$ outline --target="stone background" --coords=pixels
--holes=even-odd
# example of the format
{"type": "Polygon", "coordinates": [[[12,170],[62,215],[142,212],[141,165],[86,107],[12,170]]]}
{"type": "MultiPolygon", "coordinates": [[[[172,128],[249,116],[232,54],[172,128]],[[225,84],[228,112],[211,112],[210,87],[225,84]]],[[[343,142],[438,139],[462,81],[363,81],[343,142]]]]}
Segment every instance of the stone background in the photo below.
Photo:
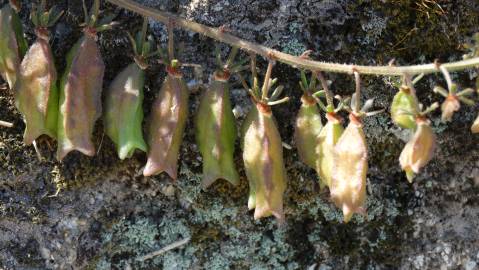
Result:
{"type": "MultiPolygon", "coordinates": [[[[95,135],[96,146],[101,146],[98,155],[92,159],[73,152],[61,163],[54,161],[55,143],[47,140],[39,142],[45,161],[38,161],[33,148],[22,145],[23,123],[8,90],[0,90],[0,119],[13,122],[14,128],[0,128],[0,269],[328,269],[477,269],[479,265],[479,138],[468,130],[477,113],[477,107],[464,107],[448,125],[439,122],[440,112],[433,113],[432,122],[438,137],[437,155],[413,184],[408,184],[396,161],[409,134],[394,126],[386,113],[364,120],[370,152],[368,182],[367,218],[357,216],[348,224],[341,223],[342,215],[329,203],[328,194],[320,192],[315,172],[300,163],[295,148],[284,152],[289,181],[285,197],[286,224],[279,229],[273,217],[255,221],[246,206],[248,189],[239,150],[237,154],[237,166],[243,178],[238,188],[220,181],[206,191],[200,190],[201,160],[194,141],[193,122],[189,121],[181,152],[179,180],[174,184],[164,175],[144,179],[140,172],[147,158],[141,152],[123,162],[117,159],[112,142],[106,136],[102,141],[102,124],[99,120],[95,135]],[[142,263],[136,258],[190,236],[189,244],[142,263]],[[58,186],[62,190],[54,197],[58,186]]],[[[399,64],[429,63],[437,58],[444,62],[458,60],[464,53],[463,45],[479,28],[479,2],[475,0],[362,0],[358,1],[338,0],[228,0],[137,0],[146,5],[173,12],[210,26],[226,25],[236,35],[298,56],[306,49],[314,50],[313,58],[328,61],[374,65],[385,64],[394,57],[399,64]]],[[[105,87],[132,58],[125,32],[140,27],[141,18],[129,12],[117,10],[119,27],[100,35],[99,41],[106,64],[105,87]]],[[[81,0],[61,0],[53,1],[67,12],[52,31],[52,44],[59,73],[64,70],[66,53],[81,34],[78,24],[82,22],[81,0]]],[[[299,102],[299,71],[279,63],[273,71],[293,100],[274,109],[284,142],[294,146],[292,125],[299,102]]],[[[183,62],[203,65],[205,83],[214,66],[214,41],[194,33],[177,31],[177,44],[183,51],[180,58],[183,62]]],[[[391,85],[392,78],[368,76],[364,78],[364,97],[376,97],[376,108],[387,108],[396,90],[391,85]]],[[[149,70],[145,94],[145,115],[149,115],[150,107],[165,75],[161,65],[155,65],[149,70]]],[[[440,76],[430,75],[417,86],[419,99],[426,105],[443,99],[430,91],[435,84],[445,84],[440,76]]],[[[239,82],[233,82],[232,97],[239,125],[251,105],[239,82]]],[[[328,74],[334,93],[351,95],[354,81],[346,75],[328,74]]],[[[30,1],[23,1],[22,18],[31,44],[34,35],[27,15],[31,7],[30,1]]],[[[453,74],[453,78],[463,87],[473,86],[474,71],[453,74]]],[[[166,41],[164,25],[149,21],[155,37],[159,41],[166,41]]],[[[195,90],[190,97],[192,116],[197,109],[200,92],[195,90]]],[[[104,4],[105,12],[115,12],[114,6],[104,4]]],[[[191,69],[184,68],[189,80],[193,80],[191,69]]]]}

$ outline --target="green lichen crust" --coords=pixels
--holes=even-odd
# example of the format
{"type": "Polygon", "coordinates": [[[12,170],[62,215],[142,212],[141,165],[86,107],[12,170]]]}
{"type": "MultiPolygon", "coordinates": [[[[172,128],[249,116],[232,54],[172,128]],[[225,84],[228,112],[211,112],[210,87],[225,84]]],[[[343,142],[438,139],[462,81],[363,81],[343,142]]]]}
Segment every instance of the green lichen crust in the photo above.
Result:
{"type": "Polygon", "coordinates": [[[118,155],[121,160],[132,156],[136,149],[146,152],[147,146],[143,137],[142,125],[143,117],[143,107],[142,109],[144,81],[145,77],[144,71],[135,63],[132,63],[121,72],[113,81],[106,94],[104,110],[104,124],[106,133],[115,144],[117,148],[118,155]]]}
{"type": "Polygon", "coordinates": [[[237,131],[236,127],[230,99],[230,92],[228,82],[224,80],[214,79],[207,90],[203,95],[196,118],[196,140],[203,159],[203,176],[202,185],[205,189],[218,179],[224,179],[236,186],[239,182],[239,176],[235,167],[234,160],[234,148],[237,131]]]}
{"type": "Polygon", "coordinates": [[[57,159],[62,160],[71,150],[77,150],[88,156],[93,156],[95,153],[95,148],[91,138],[96,120],[100,117],[102,109],[101,102],[101,95],[104,70],[104,64],[94,35],[85,33],[85,35],[76,43],[67,56],[67,67],[60,83],[60,111],[58,119],[58,142],[57,159]]]}
{"type": "Polygon", "coordinates": [[[259,104],[251,109],[247,116],[243,125],[242,132],[243,157],[246,174],[250,185],[250,192],[248,202],[248,209],[255,209],[254,218],[256,219],[273,215],[281,222],[284,222],[283,201],[283,194],[286,188],[287,178],[286,171],[283,160],[282,143],[274,118],[269,107],[265,108],[265,105],[259,104]]]}
{"type": "Polygon", "coordinates": [[[14,89],[16,105],[19,110],[23,115],[26,126],[24,134],[24,141],[26,145],[30,144],[38,137],[43,134],[56,138],[58,110],[58,99],[57,74],[51,49],[47,39],[38,38],[36,42],[30,47],[23,60],[20,68],[17,81],[14,89]]]}

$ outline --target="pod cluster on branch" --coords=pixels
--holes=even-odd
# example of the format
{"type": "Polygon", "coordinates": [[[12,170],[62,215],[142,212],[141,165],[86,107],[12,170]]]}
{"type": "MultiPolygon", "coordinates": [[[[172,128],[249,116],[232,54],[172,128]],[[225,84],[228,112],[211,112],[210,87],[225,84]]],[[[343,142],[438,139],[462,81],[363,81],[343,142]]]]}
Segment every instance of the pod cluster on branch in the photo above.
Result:
{"type": "MultiPolygon", "coordinates": [[[[95,144],[92,137],[96,121],[102,116],[105,133],[115,145],[119,159],[129,158],[138,151],[147,153],[147,161],[143,171],[144,177],[166,172],[172,179],[177,180],[179,154],[188,118],[190,91],[183,77],[182,64],[175,55],[174,36],[175,21],[168,23],[168,47],[161,49],[147,32],[148,24],[146,18],[140,31],[136,35],[128,34],[133,52],[133,59],[113,80],[102,96],[105,67],[97,41],[98,33],[112,28],[114,16],[100,17],[100,1],[95,0],[89,12],[85,6],[85,21],[82,36],[68,52],[64,74],[58,79],[49,38],[48,28],[54,25],[63,13],[55,8],[47,10],[44,0],[39,6],[33,5],[31,19],[35,27],[36,41],[28,48],[17,13],[20,7],[13,1],[0,10],[0,74],[13,92],[15,103],[25,122],[24,143],[31,144],[41,136],[46,135],[58,141],[57,159],[61,161],[69,152],[75,150],[89,156],[96,155],[95,144]],[[167,72],[147,120],[146,135],[143,129],[143,102],[146,71],[150,66],[150,59],[159,57],[167,72]]],[[[283,158],[283,143],[271,107],[289,101],[289,97],[282,97],[283,87],[272,75],[276,58],[273,52],[268,55],[268,65],[261,84],[255,55],[237,62],[238,47],[233,47],[228,58],[224,62],[218,49],[216,53],[217,67],[201,98],[194,120],[196,140],[203,162],[202,188],[206,189],[220,178],[238,186],[241,178],[235,163],[235,141],[240,136],[245,173],[249,184],[248,209],[254,209],[254,219],[273,216],[281,223],[285,218],[283,200],[288,178],[283,158]],[[234,75],[239,78],[253,104],[238,132],[230,95],[230,78],[234,75]],[[248,69],[252,72],[248,79],[242,73],[248,69]]],[[[373,99],[361,103],[361,79],[358,70],[351,68],[355,83],[354,94],[345,98],[333,94],[322,70],[301,70],[299,87],[302,91],[301,104],[294,123],[294,139],[301,162],[316,171],[321,189],[329,189],[332,201],[343,213],[345,222],[349,222],[355,213],[366,215],[368,160],[368,148],[362,119],[384,111],[372,111],[373,99]],[[341,115],[342,110],[347,112],[349,121],[346,126],[341,115]]],[[[425,106],[420,103],[416,95],[415,85],[422,77],[404,73],[390,107],[391,120],[399,127],[410,131],[410,137],[399,157],[399,164],[410,183],[434,156],[436,138],[427,115],[439,107],[442,112],[441,119],[445,122],[451,121],[462,104],[475,105],[471,96],[477,91],[472,88],[461,89],[451,78],[448,70],[444,65],[436,64],[436,69],[443,74],[447,87],[437,86],[432,91],[444,97],[444,102],[425,106]]],[[[475,43],[467,46],[470,51],[464,58],[474,59],[479,56],[479,33],[475,43]]],[[[479,133],[479,116],[471,127],[473,133],[479,133]]],[[[6,122],[0,121],[1,126],[9,126],[6,122]]]]}

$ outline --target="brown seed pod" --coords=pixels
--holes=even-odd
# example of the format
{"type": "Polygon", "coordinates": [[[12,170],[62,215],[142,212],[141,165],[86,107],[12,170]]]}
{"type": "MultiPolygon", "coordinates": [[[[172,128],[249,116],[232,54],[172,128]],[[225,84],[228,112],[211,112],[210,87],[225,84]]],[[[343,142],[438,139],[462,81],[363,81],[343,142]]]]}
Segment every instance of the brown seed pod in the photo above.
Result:
{"type": "Polygon", "coordinates": [[[60,111],[58,121],[58,142],[57,159],[62,160],[71,150],[77,150],[88,156],[93,156],[95,153],[95,148],[91,138],[96,120],[100,117],[102,112],[101,97],[104,69],[105,67],[96,40],[96,33],[94,29],[90,28],[85,28],[83,36],[72,49],[67,56],[67,67],[60,84],[60,111]]]}
{"type": "Polygon", "coordinates": [[[399,159],[401,167],[406,173],[407,178],[409,182],[412,182],[415,174],[419,173],[420,169],[426,165],[432,158],[434,153],[436,137],[427,119],[423,117],[418,117],[416,120],[417,124],[417,128],[413,136],[410,140],[405,146],[401,154],[399,159]]]}
{"type": "Polygon", "coordinates": [[[48,40],[43,38],[39,35],[37,40],[30,48],[24,58],[21,65],[17,82],[14,89],[16,105],[19,110],[23,115],[26,126],[24,137],[25,144],[29,145],[38,137],[43,134],[56,138],[57,121],[58,111],[58,101],[57,74],[54,63],[53,57],[48,40]]]}
{"type": "Polygon", "coordinates": [[[249,92],[252,98],[254,105],[248,114],[242,126],[242,136],[243,158],[246,173],[250,187],[248,203],[248,209],[255,209],[254,218],[257,219],[264,217],[274,215],[280,223],[284,222],[283,201],[283,195],[286,188],[287,176],[283,160],[282,141],[276,125],[276,122],[271,110],[271,106],[288,101],[288,97],[278,100],[276,100],[283,87],[279,85],[270,97],[268,93],[277,80],[271,79],[271,75],[273,66],[273,61],[269,62],[263,85],[261,89],[258,84],[258,80],[256,68],[256,59],[252,56],[251,67],[253,78],[251,89],[243,79],[243,85],[249,92]]]}
{"type": "Polygon", "coordinates": [[[172,179],[177,180],[177,166],[179,151],[188,114],[188,103],[189,91],[181,73],[175,69],[169,67],[167,76],[164,81],[158,97],[153,105],[151,116],[149,121],[150,123],[148,134],[148,144],[150,148],[148,154],[148,160],[143,172],[144,176],[150,176],[164,172],[168,173],[172,179]]]}
{"type": "Polygon", "coordinates": [[[270,107],[264,104],[258,103],[250,111],[243,125],[243,158],[246,172],[250,187],[250,193],[248,203],[248,209],[255,209],[254,218],[256,219],[273,215],[281,222],[284,220],[283,203],[283,194],[286,188],[287,178],[283,160],[282,146],[282,142],[273,116],[270,107]]]}
{"type": "Polygon", "coordinates": [[[32,21],[35,26],[35,31],[37,38],[24,57],[20,67],[14,90],[16,105],[23,116],[26,126],[24,134],[24,141],[27,145],[32,143],[35,139],[43,134],[56,138],[57,132],[58,100],[57,75],[53,56],[49,42],[49,36],[48,27],[52,27],[64,12],[56,11],[54,7],[50,11],[46,11],[43,5],[39,8],[33,7],[31,15],[32,21]]]}
{"type": "Polygon", "coordinates": [[[452,117],[455,112],[459,111],[460,107],[460,103],[458,98],[454,95],[449,95],[449,97],[448,95],[443,103],[442,102],[441,109],[442,113],[441,117],[442,121],[447,122],[452,120],[452,117]]]}
{"type": "Polygon", "coordinates": [[[330,188],[331,193],[331,197],[336,206],[343,210],[344,222],[348,222],[354,213],[360,213],[365,214],[365,210],[364,206],[366,198],[366,179],[368,167],[367,160],[367,146],[362,124],[360,119],[352,112],[349,117],[351,121],[335,146],[332,175],[332,180],[330,188]]]}

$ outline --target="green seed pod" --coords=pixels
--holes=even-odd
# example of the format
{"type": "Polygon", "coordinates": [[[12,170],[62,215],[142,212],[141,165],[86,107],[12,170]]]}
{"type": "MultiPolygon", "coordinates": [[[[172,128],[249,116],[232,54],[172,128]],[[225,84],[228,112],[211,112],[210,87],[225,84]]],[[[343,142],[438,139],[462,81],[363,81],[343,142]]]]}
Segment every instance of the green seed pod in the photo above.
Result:
{"type": "Polygon", "coordinates": [[[96,33],[94,29],[88,27],[85,28],[83,37],[77,42],[67,55],[67,66],[60,84],[60,111],[58,119],[58,142],[57,159],[62,160],[71,150],[77,150],[88,156],[93,156],[96,151],[91,138],[96,120],[100,117],[102,109],[101,102],[101,97],[103,77],[105,67],[96,40],[96,33]]]}
{"type": "Polygon", "coordinates": [[[43,134],[56,138],[58,107],[58,102],[57,73],[55,68],[54,61],[50,46],[48,42],[48,32],[43,28],[36,30],[37,38],[36,42],[31,46],[24,58],[20,67],[18,79],[14,88],[15,98],[17,107],[22,114],[26,125],[26,129],[24,135],[24,140],[25,144],[29,145],[38,137],[43,134]]]}
{"type": "Polygon", "coordinates": [[[5,79],[11,89],[13,88],[15,83],[20,64],[21,59],[27,50],[28,46],[26,39],[24,37],[23,31],[20,19],[14,9],[9,5],[5,5],[0,11],[0,76],[5,79]]]}
{"type": "Polygon", "coordinates": [[[323,128],[319,109],[314,99],[309,94],[304,94],[301,99],[302,103],[297,116],[295,124],[295,141],[301,161],[312,168],[317,169],[317,165],[319,156],[315,146],[318,145],[322,128],[323,128]]]}
{"type": "Polygon", "coordinates": [[[415,117],[418,113],[417,109],[418,107],[416,99],[412,93],[410,88],[406,86],[402,86],[393,99],[391,106],[391,116],[394,123],[399,126],[403,128],[410,129],[415,129],[416,126],[415,117]]]}
{"type": "Polygon", "coordinates": [[[196,140],[203,159],[203,176],[202,185],[205,189],[218,179],[224,179],[236,186],[239,182],[239,176],[236,170],[234,162],[234,148],[237,132],[230,99],[230,92],[228,82],[229,74],[221,76],[216,72],[209,88],[203,95],[201,99],[198,112],[196,116],[196,140]]]}
{"type": "Polygon", "coordinates": [[[143,98],[143,91],[145,76],[144,72],[136,63],[132,63],[121,72],[113,81],[106,94],[104,110],[104,122],[106,133],[116,145],[118,154],[120,159],[131,157],[136,149],[146,152],[147,148],[146,144],[143,138],[142,124],[143,118],[143,110],[142,106],[143,98]]]}
{"type": "Polygon", "coordinates": [[[326,186],[331,187],[331,183],[333,167],[334,148],[339,139],[343,133],[344,129],[341,123],[341,119],[334,113],[327,113],[326,117],[328,120],[326,125],[322,129],[319,136],[319,144],[316,144],[316,153],[318,153],[318,156],[316,165],[316,169],[320,177],[321,187],[326,186]]]}
{"type": "Polygon", "coordinates": [[[143,172],[144,176],[149,176],[165,172],[169,174],[172,179],[177,180],[177,165],[180,147],[187,118],[188,112],[188,103],[189,91],[181,73],[168,66],[168,74],[163,84],[159,94],[153,106],[148,135],[148,143],[149,147],[148,160],[143,172]]]}
{"type": "Polygon", "coordinates": [[[399,159],[401,167],[406,173],[407,178],[409,182],[412,182],[415,174],[419,173],[420,169],[426,165],[432,158],[434,153],[436,137],[432,129],[429,124],[429,121],[423,117],[418,117],[416,121],[417,121],[417,128],[413,136],[410,140],[405,146],[401,154],[399,159]]]}
{"type": "Polygon", "coordinates": [[[349,115],[350,122],[335,147],[332,176],[332,180],[330,188],[331,192],[331,197],[336,206],[343,210],[344,222],[348,222],[354,213],[365,213],[364,205],[366,198],[366,179],[368,167],[367,160],[367,146],[365,137],[360,119],[352,113],[349,115]]]}
{"type": "Polygon", "coordinates": [[[284,220],[283,205],[283,194],[286,188],[287,178],[283,160],[282,143],[273,115],[269,106],[258,102],[250,111],[243,125],[242,132],[243,157],[246,174],[249,181],[250,189],[248,204],[249,209],[255,208],[254,219],[274,215],[280,222],[284,220]]]}

